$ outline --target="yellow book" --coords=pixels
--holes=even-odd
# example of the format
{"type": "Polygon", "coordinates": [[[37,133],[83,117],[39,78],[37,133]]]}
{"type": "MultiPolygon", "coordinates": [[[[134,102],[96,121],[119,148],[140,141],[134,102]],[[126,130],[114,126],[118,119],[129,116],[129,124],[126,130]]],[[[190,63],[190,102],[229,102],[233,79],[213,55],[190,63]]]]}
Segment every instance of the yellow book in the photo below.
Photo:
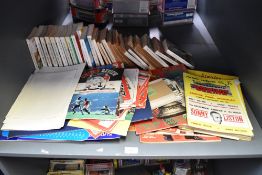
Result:
{"type": "Polygon", "coordinates": [[[249,120],[246,110],[245,106],[243,104],[243,98],[240,94],[238,87],[235,80],[216,79],[212,78],[207,78],[186,73],[183,74],[185,92],[187,113],[188,125],[192,127],[211,131],[222,132],[220,133],[236,134],[253,137],[253,129],[249,120]]]}

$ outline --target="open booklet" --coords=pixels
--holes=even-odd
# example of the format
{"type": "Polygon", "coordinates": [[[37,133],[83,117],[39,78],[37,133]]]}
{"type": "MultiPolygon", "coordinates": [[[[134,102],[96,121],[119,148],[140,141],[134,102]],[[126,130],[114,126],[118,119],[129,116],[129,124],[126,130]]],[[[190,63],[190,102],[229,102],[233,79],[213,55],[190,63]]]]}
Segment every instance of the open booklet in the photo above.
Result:
{"type": "Polygon", "coordinates": [[[29,78],[7,115],[3,123],[2,130],[42,130],[57,129],[61,128],[64,124],[67,111],[69,104],[78,82],[85,65],[86,64],[80,64],[72,66],[64,67],[44,67],[41,69],[34,72],[29,78]]]}

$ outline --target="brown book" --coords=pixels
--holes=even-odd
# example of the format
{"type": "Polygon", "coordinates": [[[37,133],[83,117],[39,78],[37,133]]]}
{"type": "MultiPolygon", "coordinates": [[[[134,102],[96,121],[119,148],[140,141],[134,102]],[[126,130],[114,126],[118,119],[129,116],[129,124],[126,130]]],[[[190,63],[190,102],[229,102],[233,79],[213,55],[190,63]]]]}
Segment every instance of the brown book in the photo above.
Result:
{"type": "Polygon", "coordinates": [[[139,63],[139,67],[144,68],[142,69],[148,70],[149,66],[142,60],[132,48],[134,47],[133,40],[133,39],[132,35],[127,36],[129,37],[124,37],[125,46],[127,50],[131,55],[132,56],[136,59],[137,63],[133,61],[135,64],[139,63]]]}
{"type": "Polygon", "coordinates": [[[102,43],[102,39],[104,39],[106,34],[106,30],[100,30],[99,32],[99,36],[97,40],[97,45],[100,52],[102,56],[102,57],[106,64],[111,64],[111,61],[108,54],[105,49],[104,45],[102,43]]]}
{"type": "Polygon", "coordinates": [[[178,65],[177,61],[173,58],[165,54],[165,52],[161,42],[155,37],[154,36],[151,40],[154,53],[164,60],[173,65],[178,65]]]}
{"type": "Polygon", "coordinates": [[[103,46],[103,47],[107,54],[109,58],[110,63],[112,63],[116,62],[115,56],[114,55],[110,47],[109,47],[107,42],[106,39],[108,31],[107,27],[106,29],[105,27],[102,31],[101,29],[100,38],[100,42],[103,46]]]}
{"type": "Polygon", "coordinates": [[[112,52],[113,56],[114,54],[115,62],[123,62],[122,59],[122,58],[116,47],[114,46],[113,41],[113,32],[114,31],[110,30],[107,32],[106,39],[107,44],[112,52]]]}
{"type": "Polygon", "coordinates": [[[156,61],[155,60],[149,53],[144,50],[141,43],[141,39],[136,35],[134,38],[134,49],[139,55],[140,53],[140,57],[147,61],[148,66],[149,64],[149,69],[153,69],[160,68],[163,66],[156,61]]]}
{"type": "Polygon", "coordinates": [[[96,52],[97,58],[99,62],[99,63],[102,67],[104,65],[104,61],[101,54],[97,44],[98,39],[99,35],[99,31],[98,28],[94,28],[92,36],[92,41],[94,48],[96,52]]]}
{"type": "Polygon", "coordinates": [[[141,42],[143,49],[151,55],[154,59],[154,60],[160,64],[161,64],[162,67],[169,67],[167,63],[164,61],[158,56],[154,53],[151,45],[151,42],[147,34],[144,34],[141,38],[141,42]]]}

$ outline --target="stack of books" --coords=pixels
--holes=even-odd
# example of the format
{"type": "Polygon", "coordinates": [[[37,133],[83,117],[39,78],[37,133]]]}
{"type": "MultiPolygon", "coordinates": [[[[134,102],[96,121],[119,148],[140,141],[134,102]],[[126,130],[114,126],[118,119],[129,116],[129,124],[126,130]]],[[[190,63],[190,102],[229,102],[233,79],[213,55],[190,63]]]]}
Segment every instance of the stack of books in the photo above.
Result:
{"type": "Polygon", "coordinates": [[[238,140],[251,140],[253,136],[253,129],[247,114],[238,77],[191,70],[194,66],[192,59],[192,55],[178,48],[172,43],[165,39],[160,41],[156,38],[151,39],[145,34],[140,38],[135,35],[122,36],[117,30],[99,29],[92,24],[88,26],[79,23],[65,26],[43,26],[35,27],[27,39],[28,44],[36,70],[31,76],[4,120],[3,131],[0,139],[5,140],[83,141],[117,139],[127,136],[128,131],[135,131],[143,143],[201,142],[214,142],[221,141],[221,137],[238,140]]]}
{"type": "Polygon", "coordinates": [[[193,23],[194,11],[195,13],[196,7],[196,0],[159,0],[159,9],[162,15],[162,17],[163,25],[182,24],[193,23]]]}
{"type": "Polygon", "coordinates": [[[125,67],[138,67],[145,70],[171,66],[172,65],[176,65],[180,63],[184,64],[188,67],[193,68],[192,55],[178,48],[172,43],[165,39],[161,41],[156,38],[150,39],[146,33],[141,38],[136,35],[132,35],[124,36],[116,30],[109,30],[106,28],[100,30],[92,24],[84,27],[83,23],[72,24],[73,25],[57,26],[52,25],[35,27],[26,39],[30,53],[36,69],[40,69],[43,67],[60,67],[73,65],[82,63],[86,63],[89,68],[97,67],[115,63],[123,63],[125,67]]]}

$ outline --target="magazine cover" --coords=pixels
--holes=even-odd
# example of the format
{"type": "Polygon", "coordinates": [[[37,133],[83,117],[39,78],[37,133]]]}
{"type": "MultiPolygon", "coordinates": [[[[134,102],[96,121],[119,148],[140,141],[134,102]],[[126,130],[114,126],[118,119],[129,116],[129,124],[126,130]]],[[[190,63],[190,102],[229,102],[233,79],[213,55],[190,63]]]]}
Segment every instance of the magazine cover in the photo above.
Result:
{"type": "Polygon", "coordinates": [[[155,115],[153,113],[154,117],[153,119],[149,121],[145,121],[137,123],[135,123],[136,133],[138,135],[145,133],[154,132],[152,131],[157,131],[170,128],[172,127],[184,125],[187,125],[187,120],[185,116],[181,115],[169,118],[161,119],[157,119],[155,115]]]}
{"type": "Polygon", "coordinates": [[[157,113],[156,117],[160,119],[165,118],[166,118],[179,115],[184,114],[186,113],[186,109],[182,104],[182,103],[176,101],[171,103],[170,103],[166,105],[160,107],[154,110],[158,111],[157,112],[157,113]]]}
{"type": "Polygon", "coordinates": [[[76,89],[75,93],[72,98],[71,102],[69,106],[68,111],[66,118],[69,119],[115,119],[117,118],[116,114],[116,110],[118,105],[118,101],[119,95],[122,79],[123,69],[93,69],[89,70],[85,70],[82,74],[76,89]]]}
{"type": "Polygon", "coordinates": [[[184,72],[184,80],[186,101],[187,117],[189,126],[197,128],[202,129],[224,133],[244,135],[253,137],[252,127],[250,122],[245,108],[242,103],[242,97],[239,93],[235,80],[229,80],[205,78],[185,73],[184,72]]]}
{"type": "Polygon", "coordinates": [[[137,109],[141,108],[145,108],[146,106],[146,104],[148,97],[147,98],[148,92],[148,88],[150,77],[150,76],[149,72],[145,71],[141,71],[140,69],[138,79],[137,93],[136,98],[136,107],[137,109]]]}

